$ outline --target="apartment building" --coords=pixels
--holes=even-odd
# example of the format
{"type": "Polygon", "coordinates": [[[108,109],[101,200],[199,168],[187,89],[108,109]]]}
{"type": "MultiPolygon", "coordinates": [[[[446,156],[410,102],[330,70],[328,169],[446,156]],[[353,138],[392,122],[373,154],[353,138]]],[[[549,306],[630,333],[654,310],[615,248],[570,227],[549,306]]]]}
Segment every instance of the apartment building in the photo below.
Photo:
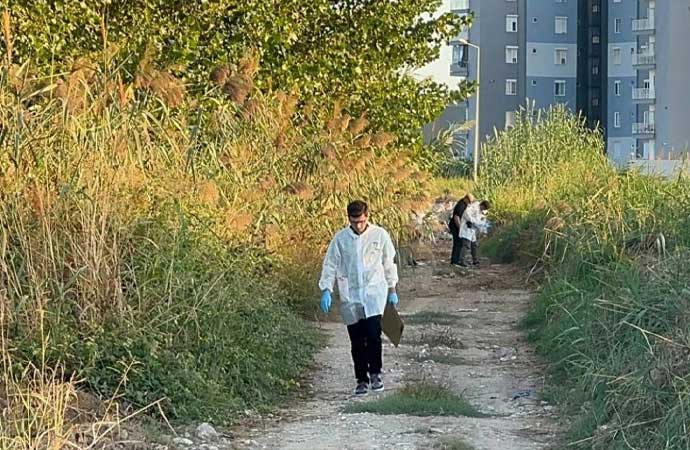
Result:
{"type": "Polygon", "coordinates": [[[681,153],[690,151],[690,104],[687,100],[690,77],[690,50],[686,47],[690,41],[690,2],[683,0],[608,0],[609,22],[609,97],[612,101],[608,111],[607,150],[613,161],[621,165],[632,159],[662,159],[677,158],[681,153]]]}
{"type": "MultiPolygon", "coordinates": [[[[542,109],[559,102],[584,116],[591,127],[600,127],[605,131],[607,152],[615,164],[623,165],[632,159],[653,159],[677,157],[679,152],[690,151],[690,104],[688,90],[690,79],[690,0],[446,0],[443,7],[457,14],[475,13],[474,25],[449,43],[447,73],[451,79],[476,79],[480,73],[480,139],[484,140],[498,130],[511,126],[517,110],[529,100],[542,109]],[[477,50],[468,42],[481,48],[481,67],[477,67],[477,50]]],[[[455,117],[470,121],[475,121],[475,97],[448,109],[457,112],[455,117]]],[[[460,138],[467,157],[472,155],[473,131],[460,138]]],[[[453,119],[452,115],[445,118],[446,123],[453,119]]]]}
{"type": "MultiPolygon", "coordinates": [[[[450,42],[452,58],[449,72],[451,76],[476,80],[480,73],[480,109],[479,133],[481,141],[514,123],[516,112],[528,99],[541,109],[556,103],[562,103],[574,111],[577,109],[578,57],[578,0],[448,0],[449,10],[459,15],[474,13],[473,25],[450,42]],[[475,45],[480,47],[480,55],[475,45]],[[480,59],[481,67],[476,64],[480,59]]],[[[476,97],[472,97],[462,105],[455,105],[450,108],[461,108],[467,120],[474,122],[476,111],[476,97]]],[[[474,139],[474,128],[458,140],[464,143],[465,156],[471,156],[474,139]]],[[[444,114],[443,123],[447,123],[448,116],[444,114]]]]}

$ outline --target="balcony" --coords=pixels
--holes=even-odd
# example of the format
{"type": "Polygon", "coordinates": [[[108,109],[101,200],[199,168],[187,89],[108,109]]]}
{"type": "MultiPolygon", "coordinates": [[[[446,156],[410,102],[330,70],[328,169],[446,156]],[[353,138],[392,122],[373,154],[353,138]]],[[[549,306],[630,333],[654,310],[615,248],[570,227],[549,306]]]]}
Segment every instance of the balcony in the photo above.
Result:
{"type": "Polygon", "coordinates": [[[632,123],[632,134],[636,136],[649,135],[655,135],[655,123],[632,123]]]}
{"type": "Polygon", "coordinates": [[[452,38],[451,37],[450,43],[452,44],[456,44],[469,41],[469,28],[465,28],[457,35],[452,38]]]}
{"type": "Polygon", "coordinates": [[[469,10],[470,8],[469,0],[451,0],[451,2],[450,7],[451,11],[462,11],[469,10]]]}
{"type": "Polygon", "coordinates": [[[452,63],[450,67],[450,76],[456,76],[467,77],[469,74],[469,65],[467,61],[458,61],[452,63]]]}
{"type": "Polygon", "coordinates": [[[641,103],[644,102],[652,102],[656,99],[655,92],[655,88],[634,88],[632,94],[633,100],[641,103]]]}
{"type": "Polygon", "coordinates": [[[653,33],[655,30],[655,22],[653,14],[649,14],[647,18],[635,19],[632,22],[632,31],[636,33],[653,33]]]}
{"type": "Polygon", "coordinates": [[[647,52],[632,54],[632,65],[642,69],[641,65],[642,66],[647,66],[647,68],[650,68],[656,64],[655,57],[655,53],[648,51],[647,52]]]}

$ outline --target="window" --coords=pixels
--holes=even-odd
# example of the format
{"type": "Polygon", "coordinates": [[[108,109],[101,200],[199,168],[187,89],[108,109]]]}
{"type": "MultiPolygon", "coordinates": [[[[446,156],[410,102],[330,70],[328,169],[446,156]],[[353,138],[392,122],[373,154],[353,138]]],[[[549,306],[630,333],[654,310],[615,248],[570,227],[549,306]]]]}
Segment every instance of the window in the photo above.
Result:
{"type": "Polygon", "coordinates": [[[622,19],[620,18],[615,18],[614,23],[614,33],[619,34],[621,33],[622,27],[622,19]]]}
{"type": "Polygon", "coordinates": [[[598,107],[599,105],[599,99],[598,97],[594,97],[593,99],[592,97],[592,106],[594,107],[598,107]]]}
{"type": "Polygon", "coordinates": [[[453,45],[452,64],[467,65],[468,57],[468,49],[467,45],[453,45]]]}
{"type": "Polygon", "coordinates": [[[558,34],[566,34],[567,32],[567,22],[568,18],[566,17],[556,17],[555,20],[555,33],[558,34]]]}
{"type": "Polygon", "coordinates": [[[537,17],[533,17],[532,20],[533,23],[538,23],[538,19],[537,17]]]}
{"type": "Polygon", "coordinates": [[[506,18],[506,32],[509,32],[514,33],[518,31],[518,16],[516,15],[507,15],[506,18]]]}
{"type": "Polygon", "coordinates": [[[614,47],[612,51],[612,56],[613,64],[618,65],[622,64],[622,59],[621,48],[617,47],[614,47]]]}
{"type": "Polygon", "coordinates": [[[600,75],[599,74],[599,66],[596,66],[596,65],[592,67],[592,74],[596,76],[600,75]]]}
{"type": "Polygon", "coordinates": [[[537,86],[537,80],[532,80],[531,82],[532,86],[537,86]]]}
{"type": "Polygon", "coordinates": [[[513,111],[506,111],[505,116],[505,128],[513,127],[515,125],[516,117],[516,113],[513,111]]]}
{"type": "Polygon", "coordinates": [[[621,126],[620,116],[620,112],[614,112],[614,128],[620,128],[621,126]]]}
{"type": "Polygon", "coordinates": [[[598,35],[593,35],[592,38],[592,43],[595,44],[599,44],[600,42],[600,36],[598,35]]]}
{"type": "Polygon", "coordinates": [[[451,0],[451,10],[465,10],[469,9],[469,0],[451,0]]]}
{"type": "Polygon", "coordinates": [[[592,7],[592,12],[596,14],[597,12],[598,14],[600,10],[600,6],[598,4],[594,4],[592,7]]]}
{"type": "Polygon", "coordinates": [[[613,3],[621,3],[621,0],[613,0],[613,3]]]}
{"type": "Polygon", "coordinates": [[[615,96],[621,96],[621,80],[620,82],[619,80],[614,82],[614,92],[615,96]]]}
{"type": "Polygon", "coordinates": [[[517,64],[518,60],[518,47],[516,46],[506,46],[506,63],[511,64],[517,64]]]}
{"type": "Polygon", "coordinates": [[[559,48],[555,49],[555,64],[558,65],[566,65],[567,63],[567,49],[562,48],[559,48]]]}
{"type": "Polygon", "coordinates": [[[566,81],[564,80],[559,80],[554,82],[554,92],[555,96],[561,97],[566,95],[566,81]]]}
{"type": "Polygon", "coordinates": [[[513,96],[517,95],[517,80],[515,79],[507,79],[506,82],[506,89],[505,91],[506,95],[513,96]]]}

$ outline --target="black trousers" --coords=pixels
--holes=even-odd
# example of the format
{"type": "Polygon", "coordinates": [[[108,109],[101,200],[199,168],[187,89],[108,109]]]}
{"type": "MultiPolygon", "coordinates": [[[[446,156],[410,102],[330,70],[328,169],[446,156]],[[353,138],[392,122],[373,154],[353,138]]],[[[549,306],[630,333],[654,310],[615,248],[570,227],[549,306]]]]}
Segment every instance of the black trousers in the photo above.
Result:
{"type": "Polygon", "coordinates": [[[460,263],[464,263],[467,254],[467,250],[470,249],[471,254],[473,263],[479,263],[478,255],[477,250],[478,252],[478,241],[471,242],[470,240],[462,238],[464,239],[460,239],[461,243],[460,248],[460,254],[459,259],[460,263]]]}
{"type": "Polygon", "coordinates": [[[354,324],[346,326],[347,328],[351,343],[351,352],[354,365],[354,369],[357,382],[369,382],[369,375],[380,374],[382,369],[382,360],[381,315],[377,315],[361,320],[354,324]]]}
{"type": "Polygon", "coordinates": [[[460,264],[460,258],[462,242],[462,238],[459,238],[457,230],[453,230],[451,227],[451,232],[453,239],[453,243],[451,255],[451,264],[460,264]]]}

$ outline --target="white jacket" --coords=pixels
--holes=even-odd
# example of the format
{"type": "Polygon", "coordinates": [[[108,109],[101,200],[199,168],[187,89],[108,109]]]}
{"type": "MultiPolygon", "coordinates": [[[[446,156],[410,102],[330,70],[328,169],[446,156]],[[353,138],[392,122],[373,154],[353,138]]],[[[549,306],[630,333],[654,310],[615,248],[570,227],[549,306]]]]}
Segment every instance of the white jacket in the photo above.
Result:
{"type": "Polygon", "coordinates": [[[481,210],[479,202],[473,202],[466,208],[461,219],[461,226],[459,232],[459,237],[465,239],[475,242],[477,239],[479,231],[484,230],[487,225],[487,220],[485,215],[481,210]],[[474,225],[470,229],[467,224],[469,221],[474,225]]]}
{"type": "Polygon", "coordinates": [[[362,319],[383,314],[387,299],[388,289],[396,286],[398,280],[397,267],[394,262],[395,248],[387,231],[377,225],[369,224],[368,228],[359,236],[349,226],[338,232],[330,243],[323,264],[319,287],[322,291],[326,289],[333,291],[334,282],[337,281],[341,307],[341,316],[346,325],[354,324],[362,319]]]}

